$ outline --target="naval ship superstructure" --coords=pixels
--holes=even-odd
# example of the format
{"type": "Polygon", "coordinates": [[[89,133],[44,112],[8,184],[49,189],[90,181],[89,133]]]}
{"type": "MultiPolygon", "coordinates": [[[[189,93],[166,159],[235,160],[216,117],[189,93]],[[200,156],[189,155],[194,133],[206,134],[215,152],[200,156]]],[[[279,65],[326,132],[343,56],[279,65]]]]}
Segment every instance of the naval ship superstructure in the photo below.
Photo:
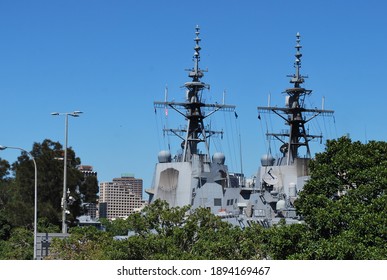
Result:
{"type": "Polygon", "coordinates": [[[313,91],[303,87],[304,79],[308,77],[301,75],[301,55],[300,34],[296,35],[295,73],[289,76],[292,87],[285,90],[285,107],[274,106],[258,107],[258,119],[265,113],[274,114],[281,118],[289,128],[279,133],[266,133],[268,139],[281,141],[280,156],[273,156],[270,148],[267,153],[261,157],[261,165],[253,178],[246,179],[242,173],[230,173],[226,164],[224,153],[217,152],[210,156],[209,141],[210,137],[221,132],[208,129],[204,122],[206,118],[220,110],[235,112],[235,106],[223,104],[208,104],[203,101],[203,91],[209,89],[209,85],[201,81],[204,71],[199,68],[200,50],[199,27],[196,27],[196,34],[194,52],[194,67],[188,70],[191,81],[185,83],[186,93],[185,102],[164,101],[154,102],[155,109],[162,109],[171,108],[184,117],[187,122],[186,128],[176,129],[165,128],[164,132],[177,136],[181,138],[181,152],[172,157],[170,150],[163,150],[159,152],[151,188],[147,190],[150,204],[157,199],[166,200],[171,207],[191,205],[191,209],[202,207],[210,209],[212,213],[233,224],[245,228],[257,223],[265,227],[269,227],[278,223],[282,220],[287,224],[302,222],[302,218],[297,215],[294,203],[309,178],[309,170],[308,165],[311,159],[311,154],[309,142],[315,139],[321,139],[323,135],[311,135],[306,127],[307,123],[318,116],[331,116],[335,111],[315,108],[306,108],[305,100],[313,91]],[[199,145],[204,146],[204,152],[199,151],[199,145]],[[305,150],[305,155],[301,155],[301,150],[305,150]]]}
{"type": "Polygon", "coordinates": [[[211,130],[205,123],[206,118],[218,111],[225,111],[234,112],[236,106],[216,103],[212,104],[205,103],[204,92],[208,90],[210,86],[202,81],[205,71],[199,67],[200,57],[200,29],[197,25],[193,60],[193,68],[188,69],[188,76],[192,79],[184,84],[186,93],[184,102],[164,101],[154,102],[155,109],[173,109],[186,120],[186,127],[178,129],[164,128],[164,132],[181,138],[181,151],[173,156],[170,150],[163,150],[159,152],[151,188],[147,190],[150,203],[158,199],[165,200],[172,207],[191,205],[191,209],[202,207],[210,209],[213,214],[226,213],[230,215],[238,214],[237,206],[241,183],[243,175],[230,173],[225,162],[225,155],[219,151],[210,156],[210,136],[224,132],[211,130]]]}
{"type": "Polygon", "coordinates": [[[335,111],[315,108],[306,108],[305,99],[312,94],[312,90],[303,88],[304,79],[308,77],[300,74],[302,53],[301,55],[300,35],[298,32],[296,36],[295,73],[288,76],[293,87],[285,89],[285,107],[280,107],[274,106],[258,107],[258,119],[261,119],[261,114],[267,113],[276,115],[284,121],[288,128],[279,133],[266,133],[268,140],[275,140],[280,141],[280,153],[278,157],[274,157],[271,152],[271,148],[261,158],[261,165],[258,170],[255,180],[250,186],[242,189],[242,195],[243,199],[240,202],[240,207],[245,202],[243,214],[240,217],[240,223],[246,226],[253,222],[258,222],[265,226],[270,226],[278,223],[282,218],[288,224],[301,222],[302,218],[297,215],[294,203],[309,178],[309,170],[308,165],[311,159],[311,153],[309,143],[314,140],[322,139],[322,135],[315,135],[309,134],[306,124],[317,116],[332,116],[335,111]],[[304,155],[300,154],[302,149],[305,153],[304,155]]]}

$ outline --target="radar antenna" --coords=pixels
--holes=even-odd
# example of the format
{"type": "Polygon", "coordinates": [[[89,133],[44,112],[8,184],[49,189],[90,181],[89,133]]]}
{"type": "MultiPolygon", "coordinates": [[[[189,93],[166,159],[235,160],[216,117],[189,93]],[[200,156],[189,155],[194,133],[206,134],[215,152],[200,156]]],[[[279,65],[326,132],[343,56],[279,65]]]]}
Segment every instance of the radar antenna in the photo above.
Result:
{"type": "Polygon", "coordinates": [[[322,138],[322,135],[310,135],[305,128],[305,124],[320,114],[325,115],[332,115],[335,111],[320,109],[309,109],[305,108],[305,97],[310,95],[313,91],[303,88],[304,79],[309,77],[301,75],[301,57],[302,57],[300,41],[300,34],[296,33],[296,50],[294,66],[295,68],[295,73],[287,76],[291,78],[290,83],[294,84],[294,88],[289,88],[285,90],[286,95],[286,107],[258,107],[258,113],[274,113],[281,117],[290,128],[288,132],[284,133],[267,133],[266,135],[275,138],[283,143],[280,150],[287,159],[287,164],[290,165],[295,159],[299,157],[298,152],[299,148],[303,146],[306,148],[306,157],[310,159],[311,155],[309,144],[310,141],[316,138],[322,138]],[[288,136],[288,141],[282,140],[288,136]],[[305,117],[309,115],[308,119],[305,117]]]}
{"type": "Polygon", "coordinates": [[[195,27],[195,33],[196,37],[194,39],[195,43],[193,59],[194,63],[193,68],[186,70],[189,72],[188,77],[192,78],[192,81],[187,82],[183,85],[186,89],[186,98],[185,102],[170,102],[166,100],[165,102],[154,102],[155,108],[164,108],[167,106],[173,109],[183,116],[187,121],[187,126],[183,129],[164,129],[164,131],[169,132],[179,137],[183,140],[182,145],[183,151],[182,160],[183,162],[190,161],[193,154],[199,154],[198,147],[198,143],[204,143],[208,157],[209,157],[209,145],[208,138],[215,134],[222,134],[222,131],[216,131],[206,130],[206,126],[204,124],[204,119],[208,117],[217,111],[221,110],[230,111],[235,111],[235,106],[215,103],[216,104],[207,104],[202,101],[203,90],[211,88],[209,87],[211,86],[201,81],[201,79],[204,75],[205,70],[200,69],[199,65],[201,48],[199,44],[201,42],[199,25],[195,27]],[[184,138],[181,134],[185,134],[184,138]]]}

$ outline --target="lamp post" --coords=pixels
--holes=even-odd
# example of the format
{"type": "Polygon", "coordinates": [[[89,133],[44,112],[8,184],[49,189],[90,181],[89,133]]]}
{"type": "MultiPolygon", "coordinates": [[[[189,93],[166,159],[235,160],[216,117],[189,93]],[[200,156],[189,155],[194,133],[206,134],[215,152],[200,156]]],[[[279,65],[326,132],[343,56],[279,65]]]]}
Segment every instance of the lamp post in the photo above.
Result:
{"type": "Polygon", "coordinates": [[[62,208],[62,233],[67,233],[66,217],[67,205],[66,197],[67,183],[67,154],[68,134],[68,116],[77,117],[84,112],[78,111],[74,111],[72,112],[61,113],[55,112],[51,113],[51,115],[55,116],[64,115],[65,117],[65,136],[64,157],[64,172],[63,187],[62,208]]]}
{"type": "Polygon", "coordinates": [[[34,174],[35,179],[34,188],[34,250],[33,259],[36,260],[37,246],[37,167],[35,159],[29,152],[21,148],[17,147],[8,146],[4,146],[0,145],[0,150],[11,149],[15,149],[20,150],[26,152],[33,161],[34,165],[34,169],[35,175],[34,174]]]}

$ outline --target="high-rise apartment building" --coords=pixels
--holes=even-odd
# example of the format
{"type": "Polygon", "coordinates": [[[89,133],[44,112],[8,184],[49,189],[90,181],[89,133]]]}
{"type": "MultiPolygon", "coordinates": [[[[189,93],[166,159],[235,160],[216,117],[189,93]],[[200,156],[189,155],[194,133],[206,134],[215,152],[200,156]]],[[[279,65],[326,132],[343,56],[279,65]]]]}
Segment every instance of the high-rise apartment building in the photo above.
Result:
{"type": "Polygon", "coordinates": [[[133,193],[134,193],[142,199],[143,185],[143,181],[142,179],[138,179],[134,177],[134,174],[128,173],[124,173],[123,175],[122,173],[120,178],[115,178],[114,177],[113,182],[124,185],[131,185],[131,189],[133,193]]]}
{"type": "Polygon", "coordinates": [[[142,198],[142,193],[143,183],[142,179],[134,178],[134,175],[130,174],[124,174],[119,178],[114,178],[112,182],[104,182],[100,183],[100,189],[99,200],[100,204],[104,205],[104,211],[107,219],[109,219],[126,217],[135,211],[135,209],[141,208],[143,203],[142,198]]]}

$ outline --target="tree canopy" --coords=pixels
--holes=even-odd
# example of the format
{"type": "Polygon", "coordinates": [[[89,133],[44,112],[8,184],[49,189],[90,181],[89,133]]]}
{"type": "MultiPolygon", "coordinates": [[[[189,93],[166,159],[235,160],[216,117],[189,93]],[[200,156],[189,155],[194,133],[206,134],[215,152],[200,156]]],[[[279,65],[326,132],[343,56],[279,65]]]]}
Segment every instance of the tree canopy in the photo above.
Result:
{"type": "MultiPolygon", "coordinates": [[[[37,167],[38,179],[38,217],[45,217],[50,223],[60,225],[61,223],[61,201],[63,194],[63,149],[60,143],[46,139],[41,143],[34,143],[31,154],[35,159],[37,167]]],[[[14,176],[7,186],[9,195],[8,199],[8,203],[4,206],[4,210],[14,226],[28,226],[32,228],[33,221],[34,197],[34,166],[30,157],[23,151],[16,161],[12,165],[12,171],[14,176]]],[[[67,181],[67,186],[72,196],[79,198],[75,188],[82,184],[83,174],[75,167],[80,164],[80,159],[75,156],[75,152],[69,147],[68,152],[67,181]]],[[[70,206],[71,213],[68,218],[70,223],[74,222],[76,216],[80,214],[80,198],[76,202],[70,206]]]]}
{"type": "Polygon", "coordinates": [[[364,144],[360,142],[352,142],[347,136],[339,139],[327,141],[325,151],[316,155],[310,165],[311,177],[300,194],[300,198],[296,202],[296,208],[299,214],[303,216],[305,223],[287,226],[279,226],[268,229],[262,239],[265,252],[275,259],[300,259],[347,260],[356,259],[360,260],[371,259],[387,259],[387,151],[387,143],[374,141],[364,144]]]}
{"type": "Polygon", "coordinates": [[[262,259],[262,254],[259,244],[253,234],[261,230],[260,226],[243,230],[239,227],[235,227],[212,214],[208,209],[200,208],[193,211],[187,216],[188,207],[178,207],[170,208],[166,202],[158,200],[148,206],[140,213],[131,214],[126,220],[120,219],[112,221],[105,220],[106,232],[99,232],[94,228],[73,228],[69,239],[57,240],[53,244],[51,258],[68,259],[93,259],[98,258],[115,260],[120,259],[196,259],[262,259]],[[114,239],[113,235],[124,232],[126,236],[114,239]]]}
{"type": "Polygon", "coordinates": [[[311,243],[305,253],[299,253],[294,256],[298,257],[316,259],[383,259],[387,258],[387,149],[387,143],[374,141],[364,144],[357,142],[352,142],[348,137],[343,137],[337,140],[328,141],[324,152],[316,155],[315,159],[311,164],[311,177],[296,203],[296,207],[299,213],[304,216],[309,233],[311,243]]]}
{"type": "MultiPolygon", "coordinates": [[[[34,209],[34,188],[35,178],[34,165],[32,160],[24,150],[14,163],[10,164],[7,161],[0,158],[0,240],[4,241],[10,241],[14,237],[15,233],[21,234],[29,232],[31,237],[33,237],[34,209]],[[20,228],[27,230],[17,230],[20,228]]],[[[46,139],[41,143],[34,143],[30,152],[36,161],[37,169],[38,201],[37,205],[38,209],[38,231],[40,232],[60,230],[62,215],[61,201],[63,194],[63,148],[60,143],[46,139]]],[[[67,180],[67,185],[68,189],[75,200],[69,207],[70,213],[67,217],[70,226],[76,225],[76,217],[82,214],[81,204],[85,197],[90,200],[86,202],[96,202],[98,190],[98,183],[96,179],[84,179],[83,175],[77,168],[81,161],[72,149],[68,147],[67,180]],[[81,191],[86,191],[83,195],[81,191]]],[[[0,259],[9,257],[3,249],[0,253],[0,259]]],[[[33,245],[31,240],[30,254],[25,256],[32,256],[33,245]]],[[[26,240],[30,240],[26,236],[26,240]]]]}

